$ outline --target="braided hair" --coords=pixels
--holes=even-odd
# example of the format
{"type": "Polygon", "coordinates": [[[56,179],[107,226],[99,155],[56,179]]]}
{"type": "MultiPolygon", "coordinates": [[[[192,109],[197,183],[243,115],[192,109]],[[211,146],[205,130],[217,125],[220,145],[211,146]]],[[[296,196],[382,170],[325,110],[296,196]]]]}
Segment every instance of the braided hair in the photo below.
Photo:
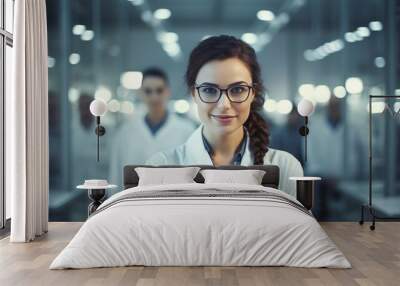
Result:
{"type": "Polygon", "coordinates": [[[264,157],[268,150],[269,140],[269,132],[267,124],[260,113],[264,103],[264,94],[265,90],[261,76],[261,70],[254,49],[243,41],[232,36],[224,35],[220,35],[207,38],[199,43],[191,52],[185,76],[185,81],[188,88],[193,91],[197,75],[202,66],[211,61],[216,60],[222,60],[230,58],[237,58],[244,62],[249,69],[251,74],[255,96],[250,108],[250,114],[244,125],[248,131],[250,139],[249,145],[255,165],[263,165],[264,157]]]}

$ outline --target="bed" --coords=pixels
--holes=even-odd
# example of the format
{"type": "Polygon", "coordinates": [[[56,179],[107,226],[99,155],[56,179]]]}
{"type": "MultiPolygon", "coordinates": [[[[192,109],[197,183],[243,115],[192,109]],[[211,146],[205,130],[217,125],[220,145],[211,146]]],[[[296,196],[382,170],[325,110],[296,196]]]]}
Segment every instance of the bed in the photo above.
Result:
{"type": "MultiPolygon", "coordinates": [[[[218,169],[257,169],[266,171],[261,185],[205,183],[201,175],[196,175],[194,183],[142,186],[138,186],[139,178],[134,168],[144,166],[125,166],[124,171],[124,190],[110,197],[91,215],[71,241],[52,262],[49,269],[111,267],[137,265],[152,266],[272,266],[350,268],[350,264],[343,254],[330,239],[310,212],[293,197],[277,189],[279,182],[279,168],[275,166],[234,166],[218,167],[218,169]]],[[[213,169],[213,166],[198,166],[202,169],[213,169]]]]}

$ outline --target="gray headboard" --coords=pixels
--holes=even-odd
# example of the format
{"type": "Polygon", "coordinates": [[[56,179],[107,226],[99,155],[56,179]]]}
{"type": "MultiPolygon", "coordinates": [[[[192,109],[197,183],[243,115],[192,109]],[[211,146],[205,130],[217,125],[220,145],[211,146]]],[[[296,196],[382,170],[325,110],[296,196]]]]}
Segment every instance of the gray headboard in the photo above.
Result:
{"type": "MultiPolygon", "coordinates": [[[[217,167],[206,165],[190,165],[186,166],[182,165],[167,165],[161,166],[139,165],[128,165],[124,167],[124,175],[123,179],[124,183],[124,189],[134,187],[138,185],[139,178],[135,170],[136,167],[169,168],[185,167],[192,166],[196,166],[202,169],[216,169],[231,170],[254,169],[262,170],[266,171],[262,181],[262,185],[267,187],[278,188],[279,182],[279,167],[274,165],[265,165],[243,166],[221,166],[217,167]]],[[[195,177],[195,181],[199,183],[203,183],[204,179],[200,173],[195,177]]]]}

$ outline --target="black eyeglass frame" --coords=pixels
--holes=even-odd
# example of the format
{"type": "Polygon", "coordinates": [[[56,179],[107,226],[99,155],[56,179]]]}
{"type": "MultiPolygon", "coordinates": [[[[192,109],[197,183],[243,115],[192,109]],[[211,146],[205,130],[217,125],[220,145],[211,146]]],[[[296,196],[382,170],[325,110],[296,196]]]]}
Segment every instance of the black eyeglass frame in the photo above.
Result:
{"type": "Polygon", "coordinates": [[[234,85],[229,87],[225,89],[223,89],[217,86],[213,85],[205,84],[195,85],[194,87],[197,91],[197,93],[201,101],[208,104],[217,103],[221,98],[223,91],[227,96],[228,100],[232,103],[242,103],[246,101],[249,98],[251,91],[255,92],[254,85],[250,85],[239,83],[241,84],[234,85]],[[219,95],[216,101],[206,101],[202,99],[199,89],[203,87],[213,87],[218,89],[219,91],[219,95]],[[233,101],[230,97],[228,91],[229,89],[237,87],[241,87],[239,86],[249,88],[248,94],[247,95],[245,99],[241,101],[233,101]]]}

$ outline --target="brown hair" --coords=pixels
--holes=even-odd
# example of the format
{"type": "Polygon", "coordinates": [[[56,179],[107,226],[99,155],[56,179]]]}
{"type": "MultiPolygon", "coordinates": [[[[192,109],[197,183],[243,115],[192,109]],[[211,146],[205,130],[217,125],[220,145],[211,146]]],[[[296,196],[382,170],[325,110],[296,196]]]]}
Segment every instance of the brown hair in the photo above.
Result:
{"type": "Polygon", "coordinates": [[[237,58],[243,61],[248,67],[251,73],[255,96],[250,108],[250,113],[248,118],[244,125],[248,129],[250,140],[250,150],[253,156],[255,166],[264,164],[264,157],[268,150],[269,138],[269,132],[268,127],[264,119],[260,114],[264,103],[264,94],[265,90],[261,76],[261,70],[257,60],[256,54],[253,48],[243,41],[232,36],[221,35],[207,38],[199,43],[192,51],[190,55],[185,77],[186,84],[189,89],[193,91],[197,75],[202,66],[208,62],[214,60],[222,60],[230,58],[237,58]]]}

